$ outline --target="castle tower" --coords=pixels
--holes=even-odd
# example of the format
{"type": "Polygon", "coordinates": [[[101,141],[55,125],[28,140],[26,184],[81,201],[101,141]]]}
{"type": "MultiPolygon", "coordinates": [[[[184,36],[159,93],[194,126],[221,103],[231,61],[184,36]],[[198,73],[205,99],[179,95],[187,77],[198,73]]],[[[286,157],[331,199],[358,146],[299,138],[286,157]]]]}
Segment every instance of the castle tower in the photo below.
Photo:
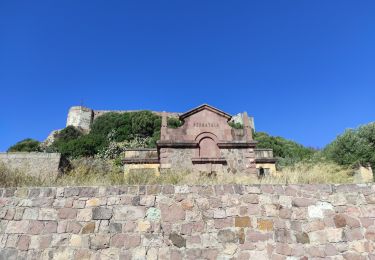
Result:
{"type": "Polygon", "coordinates": [[[92,109],[81,106],[74,106],[69,109],[66,126],[73,126],[78,128],[84,131],[85,132],[89,132],[93,121],[93,118],[94,114],[92,109]]]}

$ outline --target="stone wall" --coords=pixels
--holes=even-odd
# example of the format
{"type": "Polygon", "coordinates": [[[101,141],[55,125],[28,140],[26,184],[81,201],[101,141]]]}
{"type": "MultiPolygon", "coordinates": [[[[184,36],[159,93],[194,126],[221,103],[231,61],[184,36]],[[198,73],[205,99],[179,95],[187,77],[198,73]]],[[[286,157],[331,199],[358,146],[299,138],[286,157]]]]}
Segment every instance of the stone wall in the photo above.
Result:
{"type": "Polygon", "coordinates": [[[32,188],[0,189],[0,259],[180,259],[360,259],[375,259],[375,183],[366,185],[253,185],[249,186],[233,185],[203,186],[143,186],[32,188]]]}
{"type": "Polygon", "coordinates": [[[193,164],[192,159],[197,157],[197,149],[193,148],[184,148],[180,149],[174,148],[162,148],[160,153],[160,157],[168,155],[168,162],[163,165],[172,170],[179,171],[202,172],[207,172],[214,171],[221,174],[227,174],[229,173],[234,174],[239,172],[243,173],[247,173],[249,169],[248,164],[255,164],[253,157],[255,157],[253,148],[235,149],[226,149],[224,148],[220,149],[220,155],[225,159],[226,163],[218,163],[193,164]]]}
{"type": "Polygon", "coordinates": [[[60,167],[62,167],[62,158],[60,153],[45,153],[33,152],[29,153],[25,152],[13,152],[11,153],[0,153],[0,162],[4,164],[7,167],[13,170],[18,170],[28,175],[39,178],[48,180],[52,180],[56,178],[60,172],[60,167]]]}

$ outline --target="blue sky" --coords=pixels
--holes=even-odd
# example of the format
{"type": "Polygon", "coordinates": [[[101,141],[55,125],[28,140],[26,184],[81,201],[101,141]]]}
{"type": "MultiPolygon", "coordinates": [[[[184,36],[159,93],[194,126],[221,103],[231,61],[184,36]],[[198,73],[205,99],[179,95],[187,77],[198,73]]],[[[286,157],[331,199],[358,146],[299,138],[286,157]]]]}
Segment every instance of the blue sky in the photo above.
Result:
{"type": "Polygon", "coordinates": [[[285,137],[309,146],[322,147],[346,129],[375,120],[375,1],[322,1],[300,0],[258,1],[145,1],[0,1],[0,152],[16,142],[27,137],[43,140],[52,129],[64,128],[68,107],[82,103],[95,109],[145,109],[183,112],[203,103],[208,103],[232,114],[245,111],[254,116],[257,130],[285,137]]]}

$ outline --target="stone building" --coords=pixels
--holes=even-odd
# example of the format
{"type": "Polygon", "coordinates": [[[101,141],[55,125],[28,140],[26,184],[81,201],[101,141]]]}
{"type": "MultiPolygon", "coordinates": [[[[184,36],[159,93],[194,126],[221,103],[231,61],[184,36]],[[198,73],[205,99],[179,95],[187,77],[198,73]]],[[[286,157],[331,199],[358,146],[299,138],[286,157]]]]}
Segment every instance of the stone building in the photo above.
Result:
{"type": "MultiPolygon", "coordinates": [[[[162,117],[161,138],[156,149],[129,149],[124,153],[125,172],[141,169],[150,169],[158,173],[168,170],[208,172],[234,173],[238,172],[251,174],[264,175],[276,172],[275,161],[272,149],[256,149],[256,143],[253,139],[252,134],[255,129],[253,117],[249,117],[246,112],[240,113],[233,116],[209,105],[205,104],[184,113],[150,111],[162,117]],[[171,117],[178,118],[185,123],[177,129],[168,128],[166,119],[171,117]],[[239,123],[244,126],[243,129],[235,129],[230,126],[228,122],[239,123]]],[[[69,109],[66,126],[75,126],[87,134],[91,129],[92,124],[97,117],[110,112],[123,113],[141,111],[139,110],[96,110],[81,106],[74,106],[69,109]]],[[[55,135],[59,130],[54,130],[46,140],[46,144],[52,143],[55,135]]]]}
{"type": "Polygon", "coordinates": [[[167,113],[162,113],[161,139],[157,142],[157,150],[153,152],[148,149],[143,151],[140,149],[129,151],[125,155],[125,168],[126,172],[136,168],[153,168],[157,171],[162,172],[167,170],[234,174],[238,172],[255,175],[263,175],[275,171],[275,160],[272,155],[272,150],[268,149],[256,150],[256,141],[253,140],[251,124],[246,112],[242,114],[243,129],[237,129],[233,128],[228,124],[232,116],[218,109],[206,104],[205,104],[179,115],[179,119],[183,122],[183,125],[177,128],[168,128],[167,123],[167,113]]]}

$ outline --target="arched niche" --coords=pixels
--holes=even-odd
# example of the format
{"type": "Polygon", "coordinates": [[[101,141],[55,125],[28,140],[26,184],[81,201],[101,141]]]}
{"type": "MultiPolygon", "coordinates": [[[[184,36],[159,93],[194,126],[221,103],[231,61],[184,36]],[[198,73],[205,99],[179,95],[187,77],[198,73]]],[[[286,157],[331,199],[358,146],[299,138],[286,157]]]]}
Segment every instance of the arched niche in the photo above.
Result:
{"type": "Polygon", "coordinates": [[[217,144],[218,142],[217,138],[214,134],[207,132],[203,133],[202,133],[197,136],[196,140],[199,144],[197,157],[202,158],[219,158],[220,156],[220,152],[219,148],[217,144]]]}

